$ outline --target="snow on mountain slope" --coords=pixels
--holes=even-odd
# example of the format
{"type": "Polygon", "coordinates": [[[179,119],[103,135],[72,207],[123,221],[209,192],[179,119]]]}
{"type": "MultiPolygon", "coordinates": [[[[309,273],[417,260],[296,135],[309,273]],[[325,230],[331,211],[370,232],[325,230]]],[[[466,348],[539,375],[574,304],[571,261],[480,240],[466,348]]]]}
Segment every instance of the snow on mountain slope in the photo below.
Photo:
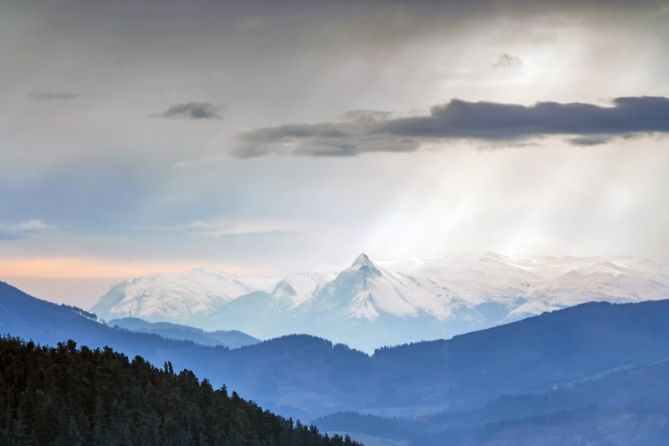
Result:
{"type": "Polygon", "coordinates": [[[474,307],[488,303],[496,303],[508,307],[510,316],[538,314],[555,309],[595,300],[623,302],[669,298],[669,277],[665,275],[653,264],[629,257],[606,258],[550,257],[510,257],[490,253],[483,256],[458,256],[426,260],[405,270],[392,265],[385,268],[374,264],[364,253],[347,269],[343,271],[319,293],[309,305],[338,309],[343,316],[373,320],[384,314],[402,317],[428,315],[441,320],[449,319],[457,307],[474,307]]]}
{"type": "Polygon", "coordinates": [[[451,294],[473,305],[491,301],[502,302],[520,299],[543,304],[543,308],[562,307],[594,300],[631,301],[660,299],[669,297],[669,277],[657,266],[649,262],[629,257],[511,257],[492,253],[482,256],[458,256],[427,260],[407,272],[420,281],[431,281],[450,290],[451,294]]]}
{"type": "Polygon", "coordinates": [[[513,257],[489,253],[484,255],[451,256],[410,262],[375,264],[363,253],[349,266],[337,274],[298,273],[279,280],[261,282],[242,279],[217,271],[196,270],[181,276],[158,275],[122,282],[111,289],[92,310],[103,318],[134,316],[153,321],[160,320],[187,324],[207,329],[237,329],[264,339],[290,333],[304,333],[321,336],[367,350],[383,345],[446,337],[589,301],[629,302],[669,298],[669,275],[655,264],[630,257],[565,257],[535,256],[513,257]]]}
{"type": "Polygon", "coordinates": [[[309,304],[312,308],[338,311],[342,316],[362,319],[375,320],[383,313],[403,317],[416,316],[421,312],[442,319],[449,315],[448,301],[444,298],[445,291],[416,280],[412,277],[388,271],[377,266],[365,254],[361,254],[350,267],[339,273],[335,279],[324,287],[309,304]]]}
{"type": "Polygon", "coordinates": [[[253,286],[234,276],[220,271],[201,269],[197,268],[183,275],[159,274],[122,281],[111,288],[91,310],[105,320],[123,317],[137,317],[151,321],[167,321],[181,323],[188,323],[200,316],[209,314],[222,305],[241,295],[256,291],[253,286]]]}
{"type": "Polygon", "coordinates": [[[289,300],[292,306],[299,306],[307,301],[319,290],[332,279],[333,275],[329,274],[313,273],[297,273],[286,277],[277,283],[273,288],[271,295],[278,300],[289,300]]]}

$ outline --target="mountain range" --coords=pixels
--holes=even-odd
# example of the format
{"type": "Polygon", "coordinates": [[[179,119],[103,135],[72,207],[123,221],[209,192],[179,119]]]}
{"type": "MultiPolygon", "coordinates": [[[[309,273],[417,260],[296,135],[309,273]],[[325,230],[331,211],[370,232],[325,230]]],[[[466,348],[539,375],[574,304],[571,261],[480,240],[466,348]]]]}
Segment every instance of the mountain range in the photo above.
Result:
{"type": "Polygon", "coordinates": [[[153,334],[137,333],[107,325],[72,307],[54,304],[34,298],[7,284],[0,284],[0,332],[50,345],[69,339],[93,347],[109,346],[130,356],[141,355],[156,366],[170,360],[176,369],[189,368],[216,385],[224,384],[273,411],[305,420],[345,411],[388,417],[415,417],[433,414],[474,411],[505,395],[536,394],[612,373],[627,367],[649,365],[669,358],[669,300],[629,304],[587,303],[453,338],[378,349],[371,355],[322,339],[306,335],[286,336],[235,349],[205,346],[189,341],[169,340],[153,334]]]}
{"type": "Polygon", "coordinates": [[[426,260],[376,263],[363,253],[347,268],[334,273],[304,272],[277,279],[249,279],[213,270],[196,269],[183,275],[160,274],[127,280],[114,285],[91,310],[105,320],[134,317],[154,322],[166,321],[211,330],[240,330],[258,338],[265,339],[292,333],[303,333],[322,337],[369,352],[381,346],[444,338],[517,320],[530,316],[590,301],[631,302],[669,298],[669,275],[665,269],[651,262],[624,256],[598,257],[508,256],[488,252],[484,255],[451,256],[426,260]]]}

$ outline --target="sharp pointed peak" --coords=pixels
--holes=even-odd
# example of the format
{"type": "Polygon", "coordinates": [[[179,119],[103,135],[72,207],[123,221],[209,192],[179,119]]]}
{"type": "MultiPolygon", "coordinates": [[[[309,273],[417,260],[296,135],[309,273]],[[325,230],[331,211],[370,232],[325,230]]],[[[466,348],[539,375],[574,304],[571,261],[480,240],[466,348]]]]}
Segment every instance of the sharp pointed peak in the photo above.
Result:
{"type": "Polygon", "coordinates": [[[367,254],[363,253],[362,253],[358,255],[354,261],[351,266],[353,267],[366,266],[374,266],[373,262],[370,259],[367,254]]]}
{"type": "Polygon", "coordinates": [[[367,255],[363,253],[358,256],[352,264],[349,269],[349,271],[354,271],[361,272],[369,276],[374,276],[381,275],[381,272],[378,268],[370,259],[367,255]]]}
{"type": "Polygon", "coordinates": [[[283,279],[277,283],[272,292],[273,295],[278,296],[293,296],[297,295],[297,293],[293,286],[290,283],[288,279],[283,279]]]}

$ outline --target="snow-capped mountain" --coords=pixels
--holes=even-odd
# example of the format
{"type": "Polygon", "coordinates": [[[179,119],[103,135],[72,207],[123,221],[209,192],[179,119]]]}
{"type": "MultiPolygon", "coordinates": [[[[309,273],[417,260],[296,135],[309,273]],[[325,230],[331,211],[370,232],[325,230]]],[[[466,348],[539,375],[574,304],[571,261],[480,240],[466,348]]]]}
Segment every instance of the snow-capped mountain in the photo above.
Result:
{"type": "Polygon", "coordinates": [[[334,280],[330,282],[319,291],[308,304],[316,311],[320,310],[335,311],[346,317],[373,321],[385,314],[401,317],[414,317],[420,314],[426,314],[442,320],[449,315],[448,300],[444,298],[445,291],[427,281],[421,281],[411,276],[406,276],[378,266],[371,261],[367,255],[361,254],[350,267],[339,273],[334,280]]]}
{"type": "Polygon", "coordinates": [[[305,303],[319,290],[332,279],[333,274],[307,273],[296,273],[281,280],[273,287],[271,294],[275,299],[289,301],[291,306],[295,307],[305,303]]]}
{"type": "Polygon", "coordinates": [[[197,268],[184,275],[166,274],[159,274],[127,280],[115,285],[90,309],[105,320],[124,317],[135,317],[154,322],[165,321],[180,323],[193,323],[198,318],[209,314],[239,296],[255,291],[256,287],[235,276],[219,271],[197,268]]]}
{"type": "Polygon", "coordinates": [[[362,253],[352,264],[337,274],[298,273],[279,280],[261,283],[215,271],[196,270],[182,276],[151,276],[123,282],[112,288],[93,309],[102,318],[133,316],[155,321],[162,320],[188,324],[207,329],[238,329],[264,339],[289,333],[306,333],[321,336],[368,351],[384,345],[447,337],[593,300],[628,302],[669,298],[669,275],[655,264],[630,257],[511,257],[493,253],[482,255],[454,256],[399,263],[375,263],[362,253]]]}

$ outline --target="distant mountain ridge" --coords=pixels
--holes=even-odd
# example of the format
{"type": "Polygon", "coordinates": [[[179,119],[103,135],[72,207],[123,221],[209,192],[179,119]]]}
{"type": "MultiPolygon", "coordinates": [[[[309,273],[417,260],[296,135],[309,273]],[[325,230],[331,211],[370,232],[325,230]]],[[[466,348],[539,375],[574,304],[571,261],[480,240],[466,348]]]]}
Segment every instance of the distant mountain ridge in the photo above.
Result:
{"type": "Polygon", "coordinates": [[[603,444],[610,445],[664,445],[669,437],[669,359],[655,364],[625,367],[602,375],[558,386],[548,390],[531,394],[507,395],[493,400],[483,407],[472,411],[446,413],[406,418],[387,418],[355,413],[336,413],[315,421],[323,431],[347,432],[359,437],[365,436],[384,440],[406,442],[418,446],[435,446],[446,444],[479,446],[504,444],[525,445],[603,444]]]}
{"type": "Polygon", "coordinates": [[[336,274],[298,273],[279,280],[263,280],[239,278],[222,272],[197,269],[181,276],[159,275],[138,278],[118,283],[91,310],[106,320],[124,317],[137,317],[154,322],[165,321],[189,325],[209,330],[236,329],[264,339],[298,332],[324,337],[370,352],[378,347],[432,339],[439,339],[590,301],[631,302],[669,298],[669,274],[657,265],[631,257],[511,257],[493,253],[482,255],[457,256],[379,265],[363,253],[348,267],[336,274]]]}
{"type": "Polygon", "coordinates": [[[197,328],[164,322],[158,322],[152,323],[136,318],[123,318],[112,320],[108,322],[109,326],[116,327],[140,333],[146,333],[155,334],[167,339],[191,341],[198,344],[210,346],[221,346],[233,349],[257,343],[261,341],[238,330],[207,332],[197,328]]]}

